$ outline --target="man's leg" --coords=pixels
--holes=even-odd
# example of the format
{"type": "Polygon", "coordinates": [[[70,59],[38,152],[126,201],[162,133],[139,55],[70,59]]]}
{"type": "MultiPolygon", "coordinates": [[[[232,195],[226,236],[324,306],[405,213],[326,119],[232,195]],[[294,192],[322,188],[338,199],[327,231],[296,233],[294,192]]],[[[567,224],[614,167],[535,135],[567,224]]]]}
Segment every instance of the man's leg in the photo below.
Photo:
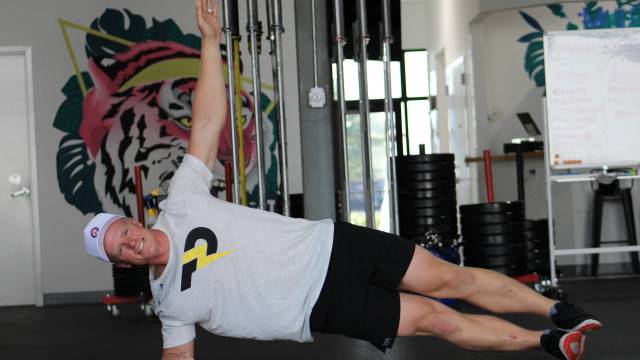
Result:
{"type": "Polygon", "coordinates": [[[567,332],[559,330],[547,331],[530,331],[498,318],[491,316],[462,314],[434,300],[417,295],[401,293],[400,297],[401,309],[398,336],[413,336],[418,335],[439,337],[461,348],[473,351],[508,351],[543,350],[561,360],[580,360],[584,352],[586,336],[579,332],[567,332]]]}
{"type": "Polygon", "coordinates": [[[440,298],[452,298],[461,299],[495,313],[531,313],[547,317],[555,301],[543,296],[530,288],[508,277],[496,272],[480,268],[462,267],[443,261],[421,247],[417,247],[415,253],[408,269],[400,284],[399,289],[440,298]]]}
{"type": "Polygon", "coordinates": [[[401,306],[400,321],[398,332],[398,336],[412,336],[416,335],[435,336],[462,348],[473,351],[505,351],[540,350],[540,339],[543,331],[530,331],[493,316],[462,314],[434,300],[419,295],[400,293],[401,306]]]}
{"type": "Polygon", "coordinates": [[[544,332],[530,331],[492,316],[469,315],[459,313],[437,302],[417,295],[401,294],[401,316],[398,336],[425,335],[435,335],[465,349],[505,351],[518,350],[534,350],[542,348],[547,352],[560,359],[571,360],[579,360],[582,356],[586,339],[581,332],[598,329],[602,326],[598,320],[573,304],[563,303],[556,305],[554,301],[543,296],[522,284],[497,272],[476,268],[460,267],[439,259],[424,249],[417,247],[408,269],[400,284],[399,289],[440,298],[459,298],[490,311],[498,313],[530,313],[548,317],[553,306],[555,314],[550,317],[554,323],[565,330],[548,330],[544,332]]]}

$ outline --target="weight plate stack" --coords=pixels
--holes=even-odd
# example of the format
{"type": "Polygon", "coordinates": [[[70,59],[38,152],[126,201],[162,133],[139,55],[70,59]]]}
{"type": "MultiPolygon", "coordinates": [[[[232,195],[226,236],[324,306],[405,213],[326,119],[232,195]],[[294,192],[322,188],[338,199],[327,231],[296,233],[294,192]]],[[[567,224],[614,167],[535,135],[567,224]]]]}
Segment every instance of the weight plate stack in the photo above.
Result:
{"type": "Polygon", "coordinates": [[[410,239],[422,238],[426,233],[438,235],[440,240],[446,245],[451,244],[458,236],[455,165],[453,154],[421,154],[417,155],[397,156],[396,161],[396,166],[398,197],[399,231],[401,236],[410,239]]]}
{"type": "Polygon", "coordinates": [[[550,264],[549,241],[548,219],[539,219],[537,220],[525,220],[525,235],[527,250],[527,262],[530,272],[537,273],[544,276],[550,277],[550,264]]]}
{"type": "Polygon", "coordinates": [[[141,265],[133,266],[130,268],[124,268],[113,265],[112,269],[114,289],[114,295],[119,296],[137,295],[141,293],[150,293],[149,274],[149,269],[148,265],[141,265]]]}
{"type": "Polygon", "coordinates": [[[527,265],[527,245],[525,239],[525,224],[524,203],[517,201],[512,202],[500,202],[464,205],[460,206],[460,218],[463,249],[465,264],[469,266],[485,268],[500,272],[508,276],[516,276],[525,274],[529,272],[527,265]]]}

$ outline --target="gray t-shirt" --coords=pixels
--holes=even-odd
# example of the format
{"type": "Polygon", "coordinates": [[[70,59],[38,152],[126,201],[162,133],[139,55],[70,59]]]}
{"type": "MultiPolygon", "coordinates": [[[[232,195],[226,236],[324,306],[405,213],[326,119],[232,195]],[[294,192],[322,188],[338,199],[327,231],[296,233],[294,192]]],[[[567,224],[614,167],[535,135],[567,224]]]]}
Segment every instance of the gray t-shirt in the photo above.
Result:
{"type": "Polygon", "coordinates": [[[167,199],[161,203],[162,212],[153,228],[167,233],[171,244],[170,259],[162,275],[155,279],[153,266],[150,270],[152,291],[156,305],[156,313],[162,322],[162,333],[165,348],[181,345],[195,339],[195,323],[218,335],[262,340],[283,339],[299,341],[312,341],[309,318],[324,282],[329,263],[333,236],[333,222],[329,220],[313,221],[291,218],[219,200],[209,194],[209,183],[213,175],[199,159],[187,154],[172,180],[167,199]]]}

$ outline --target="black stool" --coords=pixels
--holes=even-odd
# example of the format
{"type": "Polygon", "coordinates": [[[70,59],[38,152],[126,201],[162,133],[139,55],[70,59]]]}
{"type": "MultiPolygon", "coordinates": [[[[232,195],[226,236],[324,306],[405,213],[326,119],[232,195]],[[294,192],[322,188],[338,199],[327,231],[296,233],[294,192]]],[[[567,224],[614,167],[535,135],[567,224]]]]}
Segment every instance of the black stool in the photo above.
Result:
{"type": "MultiPolygon", "coordinates": [[[[592,245],[594,248],[606,243],[625,243],[631,246],[637,245],[635,226],[630,187],[621,189],[619,185],[619,180],[615,179],[614,181],[608,184],[599,183],[597,189],[595,189],[592,232],[592,245]],[[621,200],[624,213],[627,232],[627,240],[601,241],[601,235],[603,208],[604,200],[621,200]]],[[[597,276],[599,261],[599,254],[592,254],[591,259],[591,272],[592,276],[597,276]]],[[[632,266],[636,274],[640,272],[638,252],[634,251],[629,253],[631,254],[632,266]]]]}

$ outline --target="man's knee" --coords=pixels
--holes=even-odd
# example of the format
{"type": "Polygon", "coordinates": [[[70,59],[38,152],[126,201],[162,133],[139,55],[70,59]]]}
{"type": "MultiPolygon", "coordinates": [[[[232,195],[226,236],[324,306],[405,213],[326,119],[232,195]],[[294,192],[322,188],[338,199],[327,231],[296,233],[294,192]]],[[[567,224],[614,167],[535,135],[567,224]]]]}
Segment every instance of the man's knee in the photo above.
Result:
{"type": "Polygon", "coordinates": [[[452,265],[447,267],[447,270],[442,274],[444,283],[442,287],[454,290],[469,289],[476,283],[477,279],[477,275],[470,269],[452,265]]]}
{"type": "Polygon", "coordinates": [[[460,314],[448,307],[433,300],[416,295],[409,295],[401,304],[401,320],[398,336],[430,335],[445,338],[460,330],[459,321],[460,314]]]}
{"type": "Polygon", "coordinates": [[[420,331],[441,338],[446,338],[459,331],[460,327],[459,325],[450,314],[438,313],[432,313],[425,317],[422,322],[420,331]]]}

